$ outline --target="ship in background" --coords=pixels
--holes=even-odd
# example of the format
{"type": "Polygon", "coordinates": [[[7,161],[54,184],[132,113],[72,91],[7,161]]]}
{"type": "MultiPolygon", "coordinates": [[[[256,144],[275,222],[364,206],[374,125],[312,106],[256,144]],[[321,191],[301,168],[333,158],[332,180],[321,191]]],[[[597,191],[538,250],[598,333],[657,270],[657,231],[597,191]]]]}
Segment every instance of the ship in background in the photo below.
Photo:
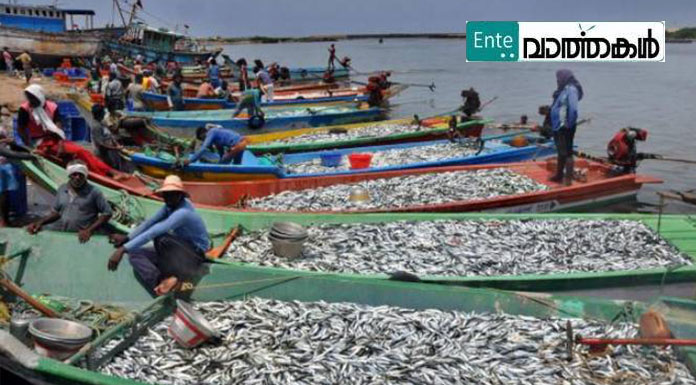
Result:
{"type": "Polygon", "coordinates": [[[205,61],[211,57],[215,58],[222,52],[222,48],[207,50],[196,42],[185,35],[166,28],[155,28],[148,25],[137,18],[136,13],[144,8],[141,0],[132,1],[130,12],[123,9],[120,0],[114,0],[114,5],[121,17],[126,31],[118,38],[105,39],[104,44],[106,50],[114,52],[118,55],[131,57],[142,56],[146,62],[160,62],[175,61],[181,64],[194,64],[205,61]],[[128,21],[126,21],[126,15],[128,15],[128,21]]]}
{"type": "Polygon", "coordinates": [[[7,47],[14,56],[26,50],[30,53],[35,65],[41,67],[58,66],[64,58],[90,58],[98,52],[102,39],[109,35],[94,29],[94,10],[62,9],[51,6],[32,6],[4,3],[0,3],[0,49],[7,47]],[[76,23],[76,19],[84,21],[82,28],[76,23]]]}

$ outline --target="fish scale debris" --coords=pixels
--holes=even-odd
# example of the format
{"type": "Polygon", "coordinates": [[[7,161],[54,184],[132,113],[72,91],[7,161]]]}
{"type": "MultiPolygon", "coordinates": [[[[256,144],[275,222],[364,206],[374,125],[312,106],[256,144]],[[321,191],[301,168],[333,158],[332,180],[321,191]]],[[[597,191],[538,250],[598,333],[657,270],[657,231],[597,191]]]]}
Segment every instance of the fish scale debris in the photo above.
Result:
{"type": "MultiPolygon", "coordinates": [[[[442,143],[404,148],[398,148],[375,152],[374,153],[369,167],[382,167],[424,162],[430,162],[475,155],[478,153],[478,148],[474,146],[467,146],[457,143],[446,142],[442,143]]],[[[346,155],[343,155],[340,165],[333,167],[322,166],[319,157],[310,161],[291,163],[284,165],[286,172],[296,174],[329,172],[350,170],[350,163],[346,155]]],[[[480,153],[487,153],[486,148],[480,153]]]]}
{"type": "Polygon", "coordinates": [[[250,208],[273,210],[296,210],[311,211],[326,210],[337,211],[351,209],[374,209],[397,208],[415,205],[435,204],[482,199],[547,190],[548,186],[537,182],[529,177],[504,168],[470,171],[458,171],[442,173],[435,173],[371,180],[358,183],[335,185],[321,188],[282,192],[277,194],[248,201],[250,208]],[[370,197],[369,201],[350,201],[350,193],[357,187],[362,187],[369,192],[370,197]]]}
{"type": "Polygon", "coordinates": [[[305,143],[316,143],[353,139],[364,137],[381,137],[399,133],[418,131],[417,125],[389,124],[379,124],[377,125],[370,125],[358,128],[346,129],[344,133],[337,130],[306,134],[280,139],[273,141],[267,143],[269,144],[282,144],[305,143]]]}
{"type": "MultiPolygon", "coordinates": [[[[207,302],[195,304],[222,336],[222,342],[217,345],[207,344],[192,350],[181,349],[167,334],[170,318],[154,326],[150,332],[102,368],[102,373],[151,383],[184,385],[253,383],[268,384],[507,384],[628,384],[645,383],[696,384],[685,365],[676,360],[671,348],[643,348],[635,346],[618,346],[607,356],[591,357],[584,346],[575,346],[573,362],[567,360],[565,337],[566,320],[557,318],[544,319],[503,314],[410,309],[386,306],[366,306],[349,303],[291,302],[252,298],[242,301],[207,302]]],[[[608,324],[590,320],[571,319],[573,330],[583,336],[630,337],[637,335],[637,325],[627,322],[608,324]]],[[[113,347],[119,341],[113,340],[106,347],[113,347]]]]}
{"type": "Polygon", "coordinates": [[[640,221],[613,220],[563,219],[559,220],[503,220],[497,221],[451,220],[408,222],[340,224],[325,224],[308,228],[309,236],[302,255],[299,259],[286,259],[275,255],[267,238],[267,231],[257,231],[241,236],[235,240],[226,257],[231,260],[261,265],[303,270],[365,274],[388,273],[403,271],[421,275],[466,276],[482,276],[614,271],[653,268],[691,264],[690,259],[671,245],[640,221]]]}

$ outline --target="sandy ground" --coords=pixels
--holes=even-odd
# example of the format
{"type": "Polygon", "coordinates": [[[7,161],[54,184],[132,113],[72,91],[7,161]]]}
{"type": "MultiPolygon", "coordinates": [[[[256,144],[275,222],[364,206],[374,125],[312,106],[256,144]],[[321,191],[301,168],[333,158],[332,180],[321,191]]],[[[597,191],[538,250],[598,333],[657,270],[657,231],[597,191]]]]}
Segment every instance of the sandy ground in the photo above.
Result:
{"type": "MultiPolygon", "coordinates": [[[[23,77],[14,77],[8,76],[5,72],[0,75],[0,124],[8,130],[8,132],[12,132],[12,117],[14,117],[19,107],[25,100],[23,94],[23,89],[27,86],[23,77]]],[[[31,83],[40,84],[44,89],[49,99],[57,100],[66,99],[66,93],[69,89],[58,85],[53,79],[35,75],[31,80],[31,83]]]]}

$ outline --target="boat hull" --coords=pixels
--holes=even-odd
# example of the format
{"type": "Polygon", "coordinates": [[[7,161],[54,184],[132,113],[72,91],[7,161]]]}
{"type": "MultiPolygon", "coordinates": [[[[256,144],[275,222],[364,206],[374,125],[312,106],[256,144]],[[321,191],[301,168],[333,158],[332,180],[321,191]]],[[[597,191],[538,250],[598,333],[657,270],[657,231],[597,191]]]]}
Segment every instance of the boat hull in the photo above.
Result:
{"type": "Polygon", "coordinates": [[[180,51],[172,51],[160,50],[148,47],[111,40],[104,41],[105,47],[122,55],[133,57],[141,55],[145,58],[145,62],[160,61],[175,61],[184,64],[194,64],[198,61],[206,61],[209,57],[218,55],[222,50],[221,48],[211,51],[194,52],[180,51]]]}
{"type": "Polygon", "coordinates": [[[55,67],[59,65],[64,58],[81,58],[94,56],[98,50],[100,45],[100,38],[98,34],[84,33],[49,33],[4,27],[0,26],[0,47],[7,47],[14,57],[24,51],[28,51],[32,57],[34,66],[43,67],[55,67]]]}

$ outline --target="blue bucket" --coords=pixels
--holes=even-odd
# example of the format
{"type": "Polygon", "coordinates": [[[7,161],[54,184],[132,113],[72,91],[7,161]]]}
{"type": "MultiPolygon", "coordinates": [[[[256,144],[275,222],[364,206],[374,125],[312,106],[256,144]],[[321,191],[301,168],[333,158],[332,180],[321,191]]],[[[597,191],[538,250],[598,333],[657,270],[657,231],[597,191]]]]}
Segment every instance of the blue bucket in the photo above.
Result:
{"type": "Polygon", "coordinates": [[[320,155],[321,161],[321,165],[325,167],[337,167],[341,164],[342,154],[337,152],[328,152],[320,155]]]}

